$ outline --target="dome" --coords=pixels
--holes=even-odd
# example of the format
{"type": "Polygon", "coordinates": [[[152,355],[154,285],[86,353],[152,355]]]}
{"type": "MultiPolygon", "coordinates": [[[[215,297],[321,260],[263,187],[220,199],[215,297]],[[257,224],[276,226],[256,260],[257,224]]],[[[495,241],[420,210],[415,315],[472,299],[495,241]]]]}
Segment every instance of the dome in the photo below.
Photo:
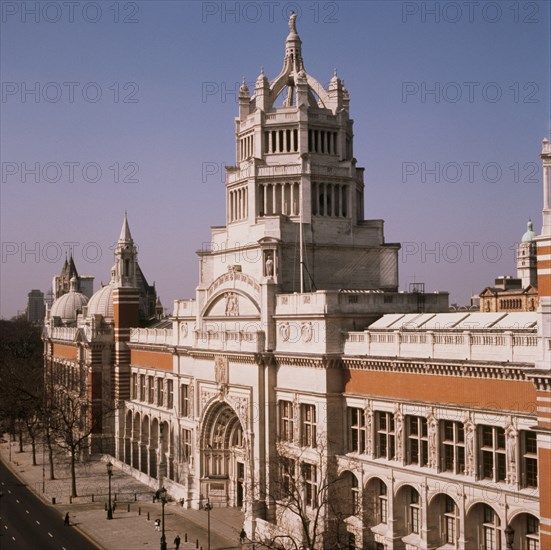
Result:
{"type": "Polygon", "coordinates": [[[535,234],[533,230],[533,225],[531,220],[529,220],[527,224],[527,230],[524,234],[522,238],[522,243],[527,243],[532,242],[536,235],[535,234]]]}
{"type": "Polygon", "coordinates": [[[113,292],[115,289],[115,285],[110,283],[93,294],[88,303],[88,316],[97,315],[101,315],[106,318],[113,318],[113,292]]]}
{"type": "Polygon", "coordinates": [[[72,286],[71,290],[54,301],[50,310],[50,318],[56,317],[60,317],[63,322],[72,321],[76,321],[77,313],[82,311],[82,308],[87,305],[88,299],[85,295],[79,292],[72,286]]]}

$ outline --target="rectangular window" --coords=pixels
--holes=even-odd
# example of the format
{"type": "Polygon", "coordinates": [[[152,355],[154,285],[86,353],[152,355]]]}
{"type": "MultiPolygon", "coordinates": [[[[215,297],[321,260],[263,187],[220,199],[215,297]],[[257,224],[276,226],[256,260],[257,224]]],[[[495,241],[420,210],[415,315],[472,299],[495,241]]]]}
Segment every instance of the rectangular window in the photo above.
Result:
{"type": "Polygon", "coordinates": [[[157,405],[159,406],[163,406],[164,402],[164,379],[162,378],[157,378],[157,405]]]}
{"type": "Polygon", "coordinates": [[[538,487],[538,470],[537,447],[537,434],[532,431],[521,431],[521,451],[522,455],[521,468],[521,481],[523,487],[538,487]]]}
{"type": "Polygon", "coordinates": [[[409,510],[410,528],[411,533],[419,534],[420,530],[420,514],[419,495],[415,489],[411,489],[409,510]]]}
{"type": "Polygon", "coordinates": [[[167,383],[167,405],[166,405],[168,409],[172,409],[173,407],[173,380],[168,378],[167,383]]]}
{"type": "Polygon", "coordinates": [[[188,429],[182,429],[182,457],[184,461],[189,461],[192,453],[192,431],[188,429]]]}
{"type": "Polygon", "coordinates": [[[190,416],[190,407],[189,384],[182,384],[180,387],[180,415],[186,417],[190,416]]]}
{"type": "Polygon", "coordinates": [[[286,457],[280,457],[280,475],[281,491],[280,498],[286,498],[293,495],[293,491],[295,488],[295,462],[293,459],[286,457]]]}
{"type": "Polygon", "coordinates": [[[348,415],[348,452],[365,453],[366,448],[366,431],[365,418],[363,409],[351,407],[348,407],[347,411],[348,415]]]}
{"type": "Polygon", "coordinates": [[[309,404],[301,404],[301,440],[302,446],[316,447],[316,412],[315,405],[309,404]]]}
{"type": "Polygon", "coordinates": [[[389,460],[393,459],[395,454],[395,442],[394,417],[392,413],[384,412],[376,412],[375,416],[376,428],[376,454],[377,458],[385,458],[389,460]]]}
{"type": "Polygon", "coordinates": [[[310,507],[317,507],[317,466],[303,462],[301,469],[304,491],[304,500],[306,505],[310,507]]]}
{"type": "Polygon", "coordinates": [[[406,456],[408,464],[415,464],[419,466],[426,466],[428,462],[428,443],[427,420],[426,418],[414,416],[406,416],[406,423],[407,436],[406,445],[406,456]]]}
{"type": "Polygon", "coordinates": [[[141,401],[145,401],[146,397],[146,377],[143,373],[140,376],[140,399],[141,401]]]}
{"type": "Polygon", "coordinates": [[[137,399],[138,395],[138,377],[137,373],[132,373],[132,399],[137,399]]]}
{"type": "Polygon", "coordinates": [[[540,550],[539,531],[539,520],[535,517],[527,514],[526,533],[526,550],[540,550]]]}
{"type": "Polygon", "coordinates": [[[481,457],[481,476],[486,479],[490,479],[496,482],[501,481],[505,481],[506,472],[505,463],[505,434],[503,428],[483,425],[479,427],[479,440],[481,443],[480,453],[481,457]]]}
{"type": "Polygon", "coordinates": [[[465,470],[465,451],[464,428],[464,423],[444,420],[440,422],[441,438],[441,469],[456,474],[464,474],[465,470]]]}
{"type": "Polygon", "coordinates": [[[291,401],[279,400],[279,441],[285,441],[292,442],[294,437],[293,436],[294,424],[293,405],[291,401]]]}
{"type": "Polygon", "coordinates": [[[382,523],[386,524],[388,520],[388,490],[386,484],[381,480],[379,480],[379,493],[378,497],[379,501],[378,512],[378,523],[382,523]]]}
{"type": "Polygon", "coordinates": [[[154,400],[154,395],[155,391],[154,384],[154,376],[148,376],[147,381],[147,386],[148,402],[153,404],[154,400]]]}

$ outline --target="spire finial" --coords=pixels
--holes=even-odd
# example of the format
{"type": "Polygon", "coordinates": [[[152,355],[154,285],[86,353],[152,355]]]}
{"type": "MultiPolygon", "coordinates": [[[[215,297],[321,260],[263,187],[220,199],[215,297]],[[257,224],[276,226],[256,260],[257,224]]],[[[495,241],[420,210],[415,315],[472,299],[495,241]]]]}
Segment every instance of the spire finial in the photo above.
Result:
{"type": "Polygon", "coordinates": [[[334,68],[333,76],[334,78],[338,78],[337,69],[338,68],[334,68]]]}
{"type": "Polygon", "coordinates": [[[130,231],[128,221],[127,211],[125,209],[125,214],[119,240],[124,242],[128,241],[132,241],[132,237],[130,231]]]}
{"type": "Polygon", "coordinates": [[[264,69],[264,68],[261,64],[260,70],[260,74],[261,76],[265,76],[264,69]]]}
{"type": "Polygon", "coordinates": [[[297,30],[296,25],[297,13],[296,15],[295,11],[291,11],[290,17],[289,20],[289,27],[291,32],[295,34],[297,34],[297,30]]]}

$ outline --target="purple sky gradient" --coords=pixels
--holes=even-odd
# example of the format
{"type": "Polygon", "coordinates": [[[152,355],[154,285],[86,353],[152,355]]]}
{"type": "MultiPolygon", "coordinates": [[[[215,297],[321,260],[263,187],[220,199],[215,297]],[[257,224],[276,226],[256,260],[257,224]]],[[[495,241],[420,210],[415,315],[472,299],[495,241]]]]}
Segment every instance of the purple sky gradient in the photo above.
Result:
{"type": "MultiPolygon", "coordinates": [[[[72,15],[64,3],[49,2],[49,12],[33,15],[35,2],[2,2],[1,34],[1,200],[2,261],[1,315],[9,318],[25,307],[27,293],[34,288],[47,290],[63,265],[65,244],[73,241],[78,272],[107,283],[113,259],[112,247],[118,236],[125,209],[138,247],[140,264],[150,283],[155,281],[163,303],[171,311],[173,299],[192,297],[197,280],[196,250],[209,240],[210,226],[224,224],[225,194],[221,166],[234,164],[234,118],[237,114],[236,91],[243,75],[252,90],[261,65],[271,80],[282,66],[288,14],[294,2],[190,2],[184,1],[92,2],[77,4],[72,15]],[[23,162],[29,170],[38,162],[42,173],[22,181],[23,162]],[[40,98],[21,91],[35,88],[38,82],[40,98]],[[93,184],[96,164],[102,169],[101,179],[93,184]],[[72,183],[67,163],[77,163],[72,183]],[[206,167],[219,173],[205,176],[206,167]],[[82,166],[91,163],[83,178],[82,166]],[[103,96],[92,102],[98,89],[103,96]],[[72,99],[68,82],[74,82],[72,99]]],[[[300,2],[298,26],[306,69],[321,82],[328,83],[335,66],[350,92],[357,164],[366,168],[366,218],[384,218],[387,241],[404,243],[399,265],[402,290],[414,279],[425,282],[427,290],[449,290],[451,301],[464,304],[501,274],[515,274],[513,246],[522,236],[530,216],[538,233],[541,229],[542,184],[539,154],[542,139],[550,133],[550,5],[549,1],[491,2],[300,2]],[[440,162],[440,182],[430,173],[423,174],[423,162],[430,171],[440,162]],[[434,88],[440,86],[439,102],[432,93],[422,97],[421,88],[434,88]],[[440,7],[439,18],[424,11],[440,7]]]]}

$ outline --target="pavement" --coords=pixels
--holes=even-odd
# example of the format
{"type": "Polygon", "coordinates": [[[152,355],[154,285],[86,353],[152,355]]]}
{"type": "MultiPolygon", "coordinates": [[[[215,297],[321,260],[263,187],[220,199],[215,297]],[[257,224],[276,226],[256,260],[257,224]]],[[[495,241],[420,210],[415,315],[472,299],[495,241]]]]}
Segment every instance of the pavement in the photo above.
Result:
{"type": "MultiPolygon", "coordinates": [[[[68,457],[59,451],[54,458],[56,480],[50,480],[47,454],[43,457],[41,443],[37,447],[37,466],[32,466],[31,444],[26,442],[23,453],[19,452],[19,442],[9,443],[6,435],[0,439],[0,458],[22,482],[49,506],[56,510],[62,518],[69,511],[72,526],[104,550],[131,550],[160,548],[161,533],[155,530],[154,520],[162,517],[162,504],[152,502],[153,493],[152,489],[114,467],[112,479],[112,497],[116,504],[112,520],[107,520],[108,482],[105,462],[93,460],[77,465],[77,497],[70,498],[71,479],[68,457]]],[[[165,531],[168,550],[175,549],[174,539],[178,533],[181,540],[180,550],[207,549],[208,539],[208,515],[207,511],[184,509],[177,502],[169,501],[165,507],[165,531]]],[[[251,544],[239,545],[239,533],[243,525],[243,513],[237,508],[215,508],[210,512],[211,534],[211,550],[250,548],[251,544]]]]}

